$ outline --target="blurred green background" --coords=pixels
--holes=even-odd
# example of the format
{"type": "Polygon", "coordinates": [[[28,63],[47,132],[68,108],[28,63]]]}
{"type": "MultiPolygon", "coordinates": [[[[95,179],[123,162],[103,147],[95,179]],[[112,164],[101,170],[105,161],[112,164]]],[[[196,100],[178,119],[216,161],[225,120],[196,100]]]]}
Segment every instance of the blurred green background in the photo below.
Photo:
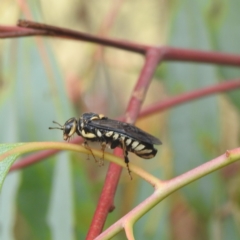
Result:
{"type": "MultiPolygon", "coordinates": [[[[112,118],[124,114],[133,88],[139,76],[144,59],[141,55],[110,48],[104,48],[90,43],[40,37],[32,37],[17,39],[0,39],[0,142],[62,141],[61,131],[48,131],[53,119],[63,124],[71,116],[77,116],[86,111],[102,113],[112,118]]],[[[97,35],[126,40],[149,45],[167,45],[184,48],[191,48],[240,54],[240,17],[239,13],[240,1],[236,0],[229,1],[225,0],[146,1],[142,0],[123,1],[95,0],[71,1],[61,0],[23,1],[1,0],[0,5],[0,25],[15,25],[18,19],[22,18],[73,29],[97,35]]],[[[84,239],[90,224],[104,180],[108,163],[103,167],[99,168],[92,159],[88,162],[85,155],[64,152],[23,170],[12,173],[6,178],[0,198],[0,240],[84,239]]],[[[161,139],[163,143],[157,156],[148,162],[131,154],[129,159],[161,179],[168,179],[185,172],[221,154],[227,149],[239,147],[239,130],[240,90],[229,93],[209,97],[182,105],[165,112],[138,121],[137,125],[161,139]]],[[[135,226],[134,231],[136,239],[176,239],[180,240],[203,239],[240,239],[240,182],[239,173],[240,165],[237,163],[191,184],[169,197],[142,218],[135,226]]],[[[228,79],[239,78],[240,72],[238,68],[191,63],[165,62],[157,70],[146,99],[144,106],[163,100],[168,97],[215,84],[228,79]]],[[[105,228],[111,225],[152,193],[153,188],[136,176],[130,181],[127,171],[123,170],[115,201],[116,208],[109,216],[105,228]]],[[[113,239],[121,239],[126,238],[123,233],[113,239]]]]}

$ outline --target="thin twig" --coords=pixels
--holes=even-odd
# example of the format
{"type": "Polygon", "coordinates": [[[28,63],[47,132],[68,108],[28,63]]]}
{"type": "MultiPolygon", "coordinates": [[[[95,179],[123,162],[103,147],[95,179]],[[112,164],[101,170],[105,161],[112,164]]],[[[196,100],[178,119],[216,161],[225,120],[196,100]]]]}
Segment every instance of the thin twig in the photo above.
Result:
{"type": "Polygon", "coordinates": [[[134,51],[140,53],[145,54],[148,48],[148,46],[119,40],[113,40],[108,38],[100,37],[93,35],[72,30],[65,28],[58,27],[40,23],[24,20],[19,20],[18,22],[18,26],[28,28],[47,31],[46,35],[54,37],[60,37],[77,40],[85,41],[99,44],[111,47],[119,48],[130,51],[134,51]]]}
{"type": "Polygon", "coordinates": [[[180,95],[170,97],[167,99],[160,102],[158,102],[148,107],[141,112],[140,117],[143,117],[151,115],[157,112],[163,111],[176,106],[201,98],[214,94],[218,93],[231,91],[240,88],[240,79],[235,79],[231,80],[227,80],[218,84],[200,89],[194,90],[190,92],[180,94],[180,95]]]}
{"type": "Polygon", "coordinates": [[[129,231],[129,226],[128,224],[132,225],[141,217],[165,198],[174,192],[182,187],[187,185],[194,181],[211,173],[232,163],[240,160],[240,147],[232,150],[228,151],[224,154],[201,165],[181,175],[167,181],[158,186],[154,193],[129,212],[123,217],[116,222],[97,237],[96,236],[95,240],[105,239],[109,239],[116,235],[119,232],[127,225],[127,231],[129,231]]]}

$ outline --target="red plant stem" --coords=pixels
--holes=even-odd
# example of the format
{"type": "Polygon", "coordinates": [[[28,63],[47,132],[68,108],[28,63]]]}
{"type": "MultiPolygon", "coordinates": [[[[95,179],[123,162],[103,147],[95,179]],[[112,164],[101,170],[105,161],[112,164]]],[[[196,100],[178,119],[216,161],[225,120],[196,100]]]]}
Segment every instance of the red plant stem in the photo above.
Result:
{"type": "Polygon", "coordinates": [[[168,47],[164,47],[165,49],[164,60],[179,61],[179,60],[184,61],[198,62],[207,63],[212,63],[220,65],[240,66],[240,56],[238,55],[229,54],[216,52],[206,51],[193,50],[176,48],[168,47]]]}
{"type": "MultiPolygon", "coordinates": [[[[127,41],[115,40],[107,38],[101,37],[97,37],[93,35],[67,29],[44,24],[25,20],[19,20],[18,25],[22,27],[4,26],[0,26],[0,38],[22,37],[39,35],[44,36],[59,37],[84,41],[95,43],[103,45],[110,47],[113,47],[125,50],[142,54],[146,54],[149,48],[153,49],[153,47],[146,45],[139,44],[127,41]]],[[[236,66],[240,66],[240,56],[238,55],[222,53],[206,51],[183,49],[169,47],[163,46],[165,47],[155,47],[155,51],[160,51],[159,55],[163,53],[163,60],[177,61],[179,60],[183,61],[187,61],[207,63],[226,65],[236,66]]]]}
{"type": "MultiPolygon", "coordinates": [[[[167,110],[172,107],[206,96],[216,93],[225,92],[233,90],[240,88],[240,79],[236,79],[234,80],[229,80],[212,86],[182,94],[178,96],[174,96],[161,102],[158,102],[150,106],[145,109],[140,113],[139,118],[145,117],[156,113],[157,112],[167,110]]],[[[11,167],[10,171],[12,171],[27,167],[38,162],[59,152],[59,150],[47,150],[45,151],[41,151],[37,153],[32,154],[26,157],[22,158],[22,160],[17,162],[11,167]]],[[[70,142],[74,143],[78,143],[82,142],[82,138],[76,138],[70,142]]],[[[123,120],[123,118],[118,118],[119,120],[123,120]]]]}
{"type": "Polygon", "coordinates": [[[13,32],[11,33],[17,32],[22,33],[20,32],[29,31],[29,29],[23,28],[16,26],[0,26],[0,30],[1,30],[0,32],[2,37],[2,33],[7,32],[5,33],[13,32]]]}
{"type": "MultiPolygon", "coordinates": [[[[99,199],[98,204],[93,217],[86,239],[93,239],[97,237],[102,231],[105,222],[109,212],[114,209],[113,203],[119,180],[122,169],[121,167],[111,162],[108,171],[101,194],[99,199]]],[[[162,56],[159,51],[156,52],[154,48],[153,49],[149,49],[146,55],[145,62],[138,80],[136,85],[134,89],[129,103],[126,114],[126,122],[131,123],[135,122],[139,114],[140,108],[143,102],[152,78],[156,68],[162,56]]],[[[120,155],[121,152],[118,148],[115,152],[116,155],[120,155]]]]}
{"type": "Polygon", "coordinates": [[[13,165],[10,169],[9,171],[11,172],[17,170],[30,166],[39,162],[43,160],[45,160],[49,157],[59,152],[59,150],[43,150],[45,151],[40,151],[36,153],[35,153],[23,158],[15,163],[13,165]]]}
{"type": "Polygon", "coordinates": [[[150,48],[147,53],[146,56],[146,63],[144,67],[143,68],[138,81],[134,89],[127,109],[126,114],[126,121],[129,123],[133,124],[136,120],[137,119],[143,102],[152,78],[160,60],[162,60],[164,52],[160,51],[155,52],[155,48],[150,48]]]}
{"type": "Polygon", "coordinates": [[[0,26],[0,39],[9,38],[27,37],[28,36],[45,36],[47,33],[47,31],[42,30],[28,29],[20,27],[12,26],[0,26]]]}
{"type": "Polygon", "coordinates": [[[181,94],[181,95],[169,97],[169,99],[167,99],[161,102],[158,102],[152,105],[145,109],[141,112],[140,117],[145,117],[160,111],[166,110],[172,107],[198,99],[203,97],[217,93],[231,91],[231,90],[235,90],[240,87],[240,79],[233,79],[235,80],[230,80],[208,87],[181,94]]]}
{"type": "Polygon", "coordinates": [[[99,37],[97,36],[68,29],[49,25],[30,21],[24,20],[19,20],[18,22],[18,26],[26,28],[31,28],[37,30],[44,30],[45,32],[45,36],[57,37],[61,37],[71,39],[85,41],[89,42],[96,43],[110,47],[114,47],[130,51],[132,51],[140,53],[145,54],[147,50],[149,47],[145,45],[137,44],[125,41],[114,40],[107,38],[103,37],[99,37]]]}

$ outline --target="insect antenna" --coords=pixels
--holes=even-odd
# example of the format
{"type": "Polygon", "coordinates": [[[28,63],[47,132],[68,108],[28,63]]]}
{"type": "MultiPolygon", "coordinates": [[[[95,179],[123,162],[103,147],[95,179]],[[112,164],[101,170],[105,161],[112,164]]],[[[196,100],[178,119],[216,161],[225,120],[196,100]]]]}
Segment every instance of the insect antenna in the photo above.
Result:
{"type": "Polygon", "coordinates": [[[53,123],[59,125],[59,127],[49,127],[49,129],[57,129],[64,130],[64,126],[55,121],[53,121],[53,123]]]}

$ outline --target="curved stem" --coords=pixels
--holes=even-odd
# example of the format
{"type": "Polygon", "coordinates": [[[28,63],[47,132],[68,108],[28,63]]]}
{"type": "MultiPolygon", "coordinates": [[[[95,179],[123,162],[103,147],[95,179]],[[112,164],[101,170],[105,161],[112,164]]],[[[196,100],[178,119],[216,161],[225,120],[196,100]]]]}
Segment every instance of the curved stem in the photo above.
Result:
{"type": "Polygon", "coordinates": [[[111,238],[119,232],[124,228],[124,223],[127,224],[132,222],[136,222],[140,218],[147,212],[155,206],[165,198],[174,192],[182,187],[187,185],[192,182],[215,171],[236,161],[240,161],[240,147],[232,150],[226,152],[226,153],[187,172],[170,180],[166,181],[160,186],[158,186],[154,193],[142,202],[123,217],[112,225],[96,238],[96,240],[101,239],[107,239],[111,238]]]}
{"type": "MultiPolygon", "coordinates": [[[[32,142],[28,143],[20,143],[20,145],[15,147],[8,151],[0,155],[0,162],[4,160],[6,158],[11,155],[18,155],[44,149],[51,149],[66,150],[80,152],[88,154],[89,150],[79,145],[67,143],[55,142],[32,142]]],[[[149,182],[152,186],[156,188],[156,187],[161,185],[161,181],[157,178],[145,171],[141,168],[133,164],[129,164],[129,166],[132,172],[138,175],[142,178],[149,182]]],[[[124,161],[120,158],[108,153],[104,154],[105,159],[110,161],[121,166],[122,167],[126,168],[126,165],[124,161]]],[[[93,154],[99,158],[103,157],[102,156],[102,151],[92,149],[93,154]]]]}
{"type": "Polygon", "coordinates": [[[134,240],[135,239],[134,236],[133,229],[133,225],[132,221],[127,221],[124,227],[126,235],[128,240],[134,240]]]}
{"type": "MultiPolygon", "coordinates": [[[[213,94],[230,91],[235,89],[240,88],[240,79],[235,79],[231,80],[228,80],[224,82],[208,87],[181,94],[177,96],[172,96],[167,99],[160,102],[150,105],[140,112],[139,117],[140,118],[146,117],[156,113],[160,111],[163,111],[181,104],[197,99],[213,94]]],[[[25,157],[20,161],[16,163],[11,167],[10,171],[12,171],[23,168],[42,160],[52,155],[56,154],[60,150],[46,150],[25,157]]],[[[83,142],[82,138],[76,138],[71,141],[71,143],[81,143],[83,142]]],[[[123,120],[123,117],[119,117],[118,120],[123,120]]]]}

